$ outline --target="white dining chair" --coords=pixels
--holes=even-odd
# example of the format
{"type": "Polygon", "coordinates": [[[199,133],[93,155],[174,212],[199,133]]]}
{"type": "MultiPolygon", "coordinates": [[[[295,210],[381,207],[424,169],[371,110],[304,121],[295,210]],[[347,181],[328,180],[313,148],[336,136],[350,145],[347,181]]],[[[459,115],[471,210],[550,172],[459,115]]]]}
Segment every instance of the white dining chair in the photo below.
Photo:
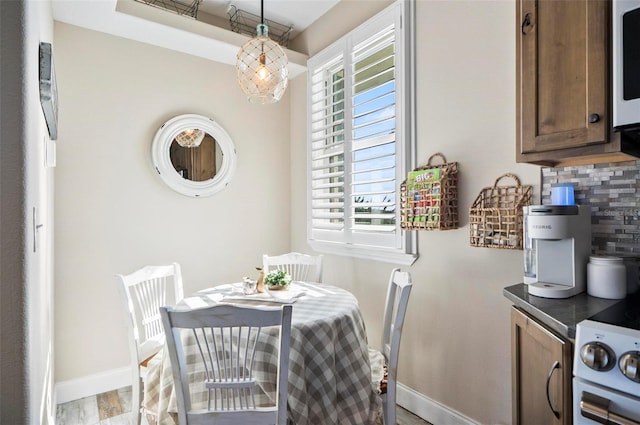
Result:
{"type": "Polygon", "coordinates": [[[287,304],[279,308],[253,308],[241,306],[220,304],[212,307],[191,310],[177,311],[170,307],[161,307],[161,312],[174,381],[179,423],[183,425],[197,425],[213,423],[219,425],[241,424],[246,425],[287,425],[287,398],[292,306],[287,304]],[[260,396],[261,387],[254,372],[256,362],[265,361],[259,353],[260,349],[266,342],[260,338],[264,327],[280,326],[277,366],[276,396],[267,404],[255,400],[260,396]],[[181,331],[186,329],[198,348],[199,357],[195,360],[204,366],[203,383],[188,373],[199,368],[190,364],[188,369],[181,331]],[[197,389],[207,388],[207,395],[202,406],[193,406],[190,388],[191,380],[196,380],[197,389]]]}
{"type": "Polygon", "coordinates": [[[165,337],[159,310],[161,306],[174,305],[183,298],[183,288],[181,270],[179,263],[173,263],[169,265],[153,266],[147,266],[127,275],[116,274],[127,319],[128,334],[130,353],[130,364],[132,379],[132,411],[137,414],[137,423],[141,424],[141,404],[143,397],[143,387],[142,383],[146,374],[146,368],[148,361],[164,347],[165,337]]]}
{"type": "Polygon", "coordinates": [[[383,323],[383,329],[381,352],[369,347],[369,356],[371,364],[373,385],[382,393],[384,425],[396,425],[396,395],[398,362],[401,337],[408,301],[412,286],[411,277],[408,272],[401,272],[399,268],[392,270],[389,280],[386,298],[383,323]],[[375,375],[375,371],[384,371],[384,375],[381,380],[379,375],[375,375]]]}
{"type": "Polygon", "coordinates": [[[318,282],[322,282],[323,266],[323,255],[314,256],[295,252],[285,254],[276,256],[263,255],[263,270],[265,274],[274,270],[282,270],[288,273],[294,281],[318,282]]]}

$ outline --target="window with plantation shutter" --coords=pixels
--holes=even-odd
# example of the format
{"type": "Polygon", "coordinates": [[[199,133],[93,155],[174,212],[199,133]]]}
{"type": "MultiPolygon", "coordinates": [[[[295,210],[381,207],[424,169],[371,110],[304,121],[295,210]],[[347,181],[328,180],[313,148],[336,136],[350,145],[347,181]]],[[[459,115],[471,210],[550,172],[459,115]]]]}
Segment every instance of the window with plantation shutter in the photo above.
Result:
{"type": "Polygon", "coordinates": [[[409,264],[416,259],[416,245],[413,232],[404,232],[400,227],[400,211],[399,188],[413,160],[413,131],[412,67],[408,65],[412,41],[410,20],[412,1],[398,1],[308,61],[308,239],[312,247],[318,251],[409,264]]]}

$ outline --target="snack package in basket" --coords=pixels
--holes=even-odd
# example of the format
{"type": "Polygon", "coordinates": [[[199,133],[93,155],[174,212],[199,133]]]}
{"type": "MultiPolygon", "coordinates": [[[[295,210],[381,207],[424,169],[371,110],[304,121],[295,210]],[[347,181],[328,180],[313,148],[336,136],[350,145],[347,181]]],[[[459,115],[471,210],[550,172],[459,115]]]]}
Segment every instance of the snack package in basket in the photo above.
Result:
{"type": "Polygon", "coordinates": [[[439,216],[440,196],[440,186],[439,181],[441,173],[441,168],[429,168],[431,169],[420,170],[409,172],[407,178],[407,197],[412,200],[409,213],[413,221],[431,221],[438,220],[439,216]]]}

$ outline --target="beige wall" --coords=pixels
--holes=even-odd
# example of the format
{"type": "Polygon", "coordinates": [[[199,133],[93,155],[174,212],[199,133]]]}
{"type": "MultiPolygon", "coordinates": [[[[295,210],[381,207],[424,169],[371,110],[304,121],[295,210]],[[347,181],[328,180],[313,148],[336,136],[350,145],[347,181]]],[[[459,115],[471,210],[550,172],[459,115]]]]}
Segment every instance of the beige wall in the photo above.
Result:
{"type": "Polygon", "coordinates": [[[56,382],[64,382],[110,371],[127,365],[128,357],[125,323],[114,277],[115,273],[128,273],[147,264],[159,264],[178,261],[183,267],[185,294],[211,285],[238,280],[244,275],[257,273],[253,267],[261,264],[263,253],[277,254],[288,250],[290,238],[289,213],[289,97],[277,104],[266,106],[251,105],[244,97],[236,82],[234,67],[56,22],[55,30],[60,99],[60,128],[56,174],[55,311],[56,382]],[[199,199],[186,197],[170,190],[153,171],[151,160],[151,143],[156,130],[168,119],[183,113],[196,113],[211,117],[223,126],[235,142],[238,162],[235,177],[226,189],[211,197],[199,199]]]}
{"type": "MultiPolygon", "coordinates": [[[[511,398],[509,302],[502,296],[502,287],[521,282],[523,252],[469,247],[468,209],[483,187],[493,185],[496,178],[507,172],[516,173],[524,184],[535,185],[534,192],[539,192],[539,167],[515,163],[515,70],[514,3],[506,0],[432,1],[418,0],[416,5],[417,41],[417,162],[423,164],[432,153],[443,152],[448,160],[459,162],[459,209],[461,229],[419,233],[419,259],[408,270],[412,275],[414,284],[402,341],[399,377],[400,383],[482,424],[511,424],[511,398]]],[[[380,337],[384,291],[389,273],[395,265],[356,260],[329,255],[326,259],[325,281],[342,284],[357,294],[364,312],[371,343],[377,344],[380,337]]],[[[299,173],[303,172],[305,129],[304,113],[306,80],[302,76],[293,83],[291,92],[292,120],[292,162],[299,173]]],[[[306,189],[304,180],[293,180],[292,197],[292,249],[307,250],[304,215],[306,189]]],[[[346,22],[355,27],[348,10],[366,10],[366,2],[347,0],[335,7],[328,19],[317,23],[310,31],[328,27],[342,29],[346,22]]],[[[318,50],[329,42],[320,39],[321,46],[308,46],[310,53],[318,50]]]]}
{"type": "Polygon", "coordinates": [[[0,106],[0,213],[2,220],[0,243],[0,334],[2,338],[0,346],[0,424],[50,424],[54,422],[55,410],[53,395],[52,320],[53,281],[51,244],[53,239],[53,170],[45,166],[45,145],[50,142],[39,96],[39,42],[51,42],[55,52],[56,44],[53,39],[53,21],[50,4],[46,2],[0,2],[0,58],[0,72],[2,79],[0,106]],[[35,210],[38,224],[43,224],[36,233],[33,224],[35,210]]]}
{"type": "MultiPolygon", "coordinates": [[[[306,241],[305,101],[306,75],[294,79],[283,102],[269,106],[249,105],[237,87],[233,67],[57,23],[55,29],[61,105],[61,121],[56,174],[56,381],[67,381],[127,365],[126,335],[113,275],[148,264],[176,261],[182,263],[186,293],[212,284],[234,280],[251,272],[263,254],[292,250],[309,251],[306,241]],[[168,118],[181,113],[198,113],[213,117],[232,135],[238,151],[237,175],[227,189],[208,199],[190,199],[169,190],[153,172],[150,162],[150,142],[157,128],[168,118]]],[[[417,152],[420,165],[434,152],[443,152],[449,160],[460,163],[460,230],[419,233],[420,258],[408,269],[415,280],[401,350],[400,383],[480,423],[511,423],[509,303],[502,295],[502,288],[522,280],[522,252],[469,247],[468,209],[480,190],[505,172],[513,172],[538,192],[539,167],[515,164],[515,76],[514,3],[507,0],[417,1],[417,152]]],[[[359,297],[372,344],[379,341],[384,292],[392,265],[327,255],[325,280],[344,286],[359,297]]],[[[293,44],[300,50],[313,54],[390,2],[345,0],[293,44]]]]}

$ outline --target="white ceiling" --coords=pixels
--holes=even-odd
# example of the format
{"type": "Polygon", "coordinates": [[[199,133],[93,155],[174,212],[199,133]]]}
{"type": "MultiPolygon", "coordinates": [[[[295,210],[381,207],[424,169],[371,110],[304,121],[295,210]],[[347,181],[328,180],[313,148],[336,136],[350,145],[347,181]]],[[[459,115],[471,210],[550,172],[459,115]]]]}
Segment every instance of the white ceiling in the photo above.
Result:
{"type": "MultiPolygon", "coordinates": [[[[301,32],[335,5],[340,0],[264,0],[264,18],[268,19],[287,26],[293,26],[293,36],[301,32]]],[[[260,12],[261,4],[260,0],[201,0],[199,10],[219,17],[228,18],[227,11],[230,6],[234,6],[238,9],[260,16],[260,12]]]]}
{"type": "MultiPolygon", "coordinates": [[[[58,21],[190,54],[223,63],[234,65],[237,52],[250,37],[232,31],[202,22],[133,0],[51,0],[54,20],[58,21]]],[[[296,32],[300,32],[334,6],[340,0],[264,0],[264,18],[288,25],[293,25],[296,32]]],[[[260,16],[260,0],[202,0],[199,10],[228,19],[227,10],[230,5],[260,16]]],[[[306,70],[306,55],[287,49],[290,77],[293,78],[306,70]]]]}

